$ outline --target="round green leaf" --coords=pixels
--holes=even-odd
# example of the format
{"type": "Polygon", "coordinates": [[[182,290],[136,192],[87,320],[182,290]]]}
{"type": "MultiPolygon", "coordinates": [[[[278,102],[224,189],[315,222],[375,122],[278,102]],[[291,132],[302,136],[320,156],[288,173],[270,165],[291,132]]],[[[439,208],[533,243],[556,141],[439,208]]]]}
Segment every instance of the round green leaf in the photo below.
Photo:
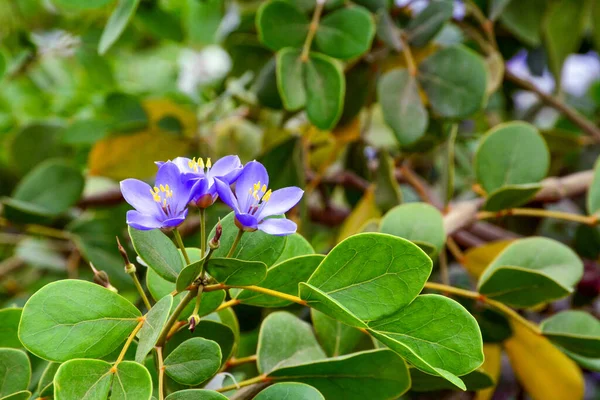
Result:
{"type": "Polygon", "coordinates": [[[189,329],[183,329],[178,332],[167,342],[166,349],[166,353],[169,353],[182,343],[187,340],[195,337],[199,337],[213,341],[217,343],[221,349],[222,358],[221,363],[223,364],[231,357],[236,341],[234,333],[231,327],[222,323],[207,319],[202,319],[193,332],[189,331],[189,329]]]}
{"type": "Polygon", "coordinates": [[[54,377],[59,368],[61,364],[60,363],[50,362],[44,370],[39,380],[37,388],[37,394],[41,397],[52,396],[54,392],[54,377]]]}
{"type": "Polygon", "coordinates": [[[487,74],[485,64],[482,58],[474,52],[460,45],[456,45],[437,51],[422,62],[419,66],[419,73],[418,77],[422,87],[426,93],[433,110],[442,117],[459,119],[471,115],[482,107],[487,85],[487,74]]]}
{"type": "Polygon", "coordinates": [[[346,325],[314,309],[311,309],[311,315],[315,332],[319,342],[329,357],[335,357],[351,353],[356,347],[358,343],[364,334],[357,329],[346,325]]]}
{"type": "Polygon", "coordinates": [[[0,398],[14,393],[25,390],[28,388],[31,376],[31,367],[29,359],[25,352],[18,349],[0,348],[0,398]]]}
{"type": "Polygon", "coordinates": [[[179,251],[172,241],[163,233],[159,229],[149,230],[139,230],[129,227],[129,234],[136,252],[148,267],[152,268],[155,272],[163,278],[172,282],[176,282],[177,277],[185,265],[179,251]]]}
{"type": "Polygon", "coordinates": [[[113,400],[127,400],[131,399],[150,400],[152,396],[152,381],[150,373],[143,365],[130,361],[124,361],[118,364],[116,371],[114,375],[110,399],[113,400]]]}
{"type": "Polygon", "coordinates": [[[594,168],[594,173],[593,180],[589,188],[587,198],[587,210],[589,215],[597,213],[600,208],[600,157],[596,162],[594,168]]]}
{"type": "Polygon", "coordinates": [[[573,291],[574,286],[579,282],[583,273],[583,265],[580,259],[570,248],[555,240],[541,237],[533,237],[516,241],[508,246],[504,251],[500,253],[482,274],[479,281],[479,292],[491,298],[518,308],[525,308],[564,297],[573,291]]]}
{"type": "Polygon", "coordinates": [[[110,16],[100,39],[98,49],[98,53],[102,55],[114,44],[125,29],[130,20],[134,15],[140,1],[141,0],[119,0],[119,3],[110,16]]]}
{"type": "Polygon", "coordinates": [[[489,195],[481,209],[488,211],[499,211],[520,206],[525,204],[530,201],[541,188],[541,184],[524,184],[520,185],[508,185],[497,189],[489,195]]]}
{"type": "Polygon", "coordinates": [[[260,373],[267,373],[282,368],[323,359],[327,357],[319,345],[313,333],[311,325],[301,320],[292,314],[285,312],[275,312],[266,317],[261,326],[258,343],[257,354],[257,367],[260,373]]]}
{"type": "Polygon", "coordinates": [[[212,257],[207,263],[206,268],[207,272],[218,282],[226,285],[239,286],[247,286],[257,284],[264,280],[267,274],[267,267],[263,262],[257,261],[248,261],[231,258],[226,258],[212,257]]]}
{"type": "Polygon", "coordinates": [[[311,244],[301,235],[295,232],[294,234],[287,236],[287,240],[284,248],[280,256],[276,262],[278,264],[288,259],[299,256],[315,254],[315,252],[311,244]]]}
{"type": "Polygon", "coordinates": [[[55,375],[54,396],[56,400],[84,399],[88,400],[107,400],[114,375],[109,373],[111,366],[108,362],[100,360],[73,359],[62,364],[55,375]]]}
{"type": "Polygon", "coordinates": [[[409,42],[412,46],[423,47],[441,31],[446,22],[452,18],[454,6],[452,2],[444,1],[433,1],[414,18],[410,22],[406,28],[409,42]]]}
{"type": "Polygon", "coordinates": [[[287,382],[283,383],[277,383],[261,391],[253,400],[278,400],[286,398],[300,400],[326,400],[318,390],[311,386],[305,384],[292,382],[287,382]]]}
{"type": "Polygon", "coordinates": [[[205,381],[217,373],[221,365],[221,350],[219,346],[216,342],[199,337],[195,337],[185,341],[172,351],[164,361],[165,371],[167,375],[179,383],[186,385],[198,385],[205,381]]]}
{"type": "Polygon", "coordinates": [[[227,397],[215,391],[202,389],[186,389],[188,390],[183,390],[172,393],[165,398],[165,400],[227,400],[227,397]]]}
{"type": "MultiPolygon", "coordinates": [[[[390,314],[407,305],[420,293],[431,272],[433,262],[421,249],[407,240],[381,233],[362,233],[350,237],[339,243],[326,257],[308,281],[309,286],[317,290],[306,290],[307,286],[301,284],[300,294],[311,306],[338,320],[338,315],[331,315],[332,304],[342,308],[354,315],[356,319],[365,321],[374,320],[390,314]],[[328,298],[334,303],[328,302],[323,298],[328,298]]],[[[355,321],[349,325],[360,326],[355,321]]]]}
{"type": "Polygon", "coordinates": [[[36,214],[48,216],[56,216],[63,213],[78,201],[82,193],[84,185],[84,179],[80,171],[67,162],[62,160],[48,160],[38,166],[22,179],[17,187],[16,187],[12,197],[18,201],[27,203],[36,214]]]}
{"type": "Polygon", "coordinates": [[[278,369],[270,373],[269,377],[275,380],[299,382],[315,387],[327,399],[362,400],[384,400],[398,398],[410,388],[410,379],[408,369],[404,361],[392,351],[383,349],[358,353],[331,359],[278,369]]]}
{"type": "Polygon", "coordinates": [[[478,368],[484,361],[482,336],[476,321],[458,302],[440,295],[420,295],[411,304],[397,312],[382,319],[369,323],[369,332],[377,339],[399,354],[414,366],[427,373],[442,377],[465,391],[465,385],[457,375],[464,375],[478,368]]]}
{"type": "Polygon", "coordinates": [[[138,344],[135,357],[135,361],[142,364],[147,355],[155,345],[168,318],[173,304],[173,297],[169,294],[156,303],[149,311],[146,315],[144,323],[138,334],[138,344]]]}
{"type": "Polygon", "coordinates": [[[425,203],[407,203],[395,207],[385,214],[381,220],[380,227],[381,232],[400,237],[411,241],[423,249],[427,254],[432,255],[437,253],[443,248],[446,238],[443,222],[443,218],[440,212],[434,207],[425,203]]]}
{"type": "Polygon", "coordinates": [[[22,312],[22,308],[8,308],[0,310],[0,321],[3,321],[0,325],[0,347],[13,348],[21,348],[22,345],[18,337],[18,327],[22,312]]]}
{"type": "MultiPolygon", "coordinates": [[[[266,279],[261,282],[258,286],[274,290],[296,296],[298,295],[298,283],[307,281],[323,259],[322,255],[311,254],[288,259],[271,267],[268,271],[266,279]]],[[[284,307],[289,305],[293,302],[264,294],[247,290],[243,290],[237,297],[242,303],[260,307],[284,307]]]]}
{"type": "Polygon", "coordinates": [[[406,69],[394,69],[382,76],[378,83],[378,98],[382,111],[385,122],[390,126],[396,137],[401,145],[405,145],[412,144],[423,136],[428,126],[429,118],[427,111],[422,102],[418,89],[416,79],[410,75],[406,69]]]}
{"type": "Polygon", "coordinates": [[[25,305],[19,327],[19,338],[27,350],[41,358],[54,361],[64,361],[75,358],[89,358],[105,356],[115,350],[128,336],[138,323],[137,319],[141,316],[140,311],[123,297],[96,284],[78,280],[63,280],[48,284],[33,295],[25,305]]]}
{"type": "Polygon", "coordinates": [[[590,358],[596,358],[600,357],[600,322],[594,316],[582,311],[569,310],[558,313],[542,322],[541,327],[543,334],[555,343],[573,353],[590,358]]]}
{"type": "Polygon", "coordinates": [[[271,49],[276,51],[285,47],[294,47],[298,48],[302,46],[308,33],[309,25],[309,20],[307,16],[292,3],[280,0],[264,2],[259,9],[256,16],[256,25],[261,42],[271,49]]]}
{"type": "Polygon", "coordinates": [[[342,70],[337,61],[319,53],[311,53],[309,59],[305,64],[304,69],[304,78],[306,93],[306,112],[310,122],[318,128],[324,130],[332,129],[336,124],[341,116],[343,109],[343,104],[345,88],[345,79],[342,70]]]}
{"type": "Polygon", "coordinates": [[[303,69],[304,64],[301,59],[301,51],[293,48],[284,48],[277,53],[276,68],[277,86],[285,109],[289,111],[295,111],[304,107],[306,103],[306,94],[304,86],[303,69]]]}
{"type": "Polygon", "coordinates": [[[474,168],[477,180],[487,193],[491,193],[504,186],[536,183],[546,176],[550,161],[549,151],[544,140],[535,127],[525,122],[509,122],[495,127],[486,134],[481,141],[477,150],[474,161],[474,168]]]}
{"type": "Polygon", "coordinates": [[[348,59],[356,57],[368,51],[375,34],[375,24],[372,16],[370,12],[364,8],[359,6],[350,6],[350,7],[339,9],[325,16],[319,23],[315,38],[317,46],[321,51],[329,56],[341,59],[348,59]]]}

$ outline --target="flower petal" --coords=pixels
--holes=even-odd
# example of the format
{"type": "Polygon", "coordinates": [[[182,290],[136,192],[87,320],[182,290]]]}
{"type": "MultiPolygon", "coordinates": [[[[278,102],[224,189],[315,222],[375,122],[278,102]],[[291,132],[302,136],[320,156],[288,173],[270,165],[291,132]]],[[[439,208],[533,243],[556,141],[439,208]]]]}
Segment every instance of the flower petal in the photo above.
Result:
{"type": "Polygon", "coordinates": [[[262,209],[257,217],[260,220],[270,216],[282,214],[288,211],[300,201],[303,195],[304,191],[297,187],[286,187],[272,192],[271,196],[262,209]]]}
{"type": "Polygon", "coordinates": [[[162,222],[162,228],[173,228],[183,223],[187,215],[187,208],[184,213],[180,216],[174,217],[166,220],[162,222]]]}
{"type": "Polygon", "coordinates": [[[284,236],[289,235],[295,233],[297,229],[297,225],[292,221],[288,219],[284,218],[271,218],[264,220],[258,224],[258,229],[268,234],[279,236],[284,236]]]}
{"type": "Polygon", "coordinates": [[[191,192],[190,199],[197,200],[202,196],[209,193],[208,188],[208,178],[201,178],[199,179],[195,179],[189,180],[186,184],[190,189],[191,192]]]}
{"type": "Polygon", "coordinates": [[[143,213],[152,214],[157,211],[156,203],[150,193],[151,187],[145,182],[135,179],[127,179],[120,182],[120,189],[125,201],[135,208],[137,210],[143,213]]]}
{"type": "Polygon", "coordinates": [[[217,161],[215,163],[210,170],[207,175],[213,178],[221,178],[224,182],[229,183],[233,183],[241,173],[243,168],[240,160],[238,156],[233,155],[229,155],[221,158],[217,161]]]}
{"type": "Polygon", "coordinates": [[[129,210],[126,215],[126,220],[127,224],[136,229],[141,230],[150,230],[160,228],[163,226],[162,222],[157,219],[156,216],[149,214],[143,214],[135,210],[129,210]]]}
{"type": "Polygon", "coordinates": [[[261,186],[264,185],[268,186],[269,180],[268,174],[264,166],[260,163],[256,161],[253,161],[246,164],[242,172],[236,182],[235,192],[240,210],[244,212],[248,211],[249,206],[255,203],[255,201],[249,193],[249,191],[253,191],[254,185],[259,182],[261,186]]]}
{"type": "Polygon", "coordinates": [[[237,214],[236,212],[236,218],[240,224],[247,228],[256,229],[258,228],[258,221],[255,216],[252,215],[247,213],[237,214]]]}
{"type": "Polygon", "coordinates": [[[237,198],[235,197],[231,188],[229,184],[222,181],[217,178],[215,181],[216,190],[219,196],[222,201],[236,212],[237,215],[240,211],[237,198]]]}
{"type": "Polygon", "coordinates": [[[173,193],[173,197],[170,204],[173,208],[173,213],[170,215],[177,215],[185,209],[189,203],[191,192],[189,187],[183,183],[181,173],[178,167],[174,163],[169,161],[162,165],[159,169],[156,176],[156,186],[163,185],[169,185],[169,186],[173,193]]]}

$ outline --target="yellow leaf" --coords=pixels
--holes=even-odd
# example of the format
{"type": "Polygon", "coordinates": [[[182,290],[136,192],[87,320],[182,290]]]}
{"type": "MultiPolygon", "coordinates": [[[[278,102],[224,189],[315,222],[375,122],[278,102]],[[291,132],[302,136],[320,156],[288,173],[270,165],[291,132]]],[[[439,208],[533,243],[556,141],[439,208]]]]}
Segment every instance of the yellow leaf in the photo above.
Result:
{"type": "Polygon", "coordinates": [[[360,119],[357,117],[343,126],[339,126],[334,129],[333,134],[335,138],[339,145],[344,145],[355,141],[360,138],[361,128],[360,119]]]}
{"type": "Polygon", "coordinates": [[[190,137],[195,134],[197,127],[197,119],[195,113],[183,105],[178,104],[168,99],[148,99],[143,102],[143,107],[147,112],[151,129],[158,128],[158,122],[165,117],[174,117],[182,124],[184,135],[190,137]]]}
{"type": "Polygon", "coordinates": [[[363,196],[350,215],[346,219],[340,228],[340,232],[338,238],[338,242],[354,234],[359,233],[368,221],[381,216],[381,213],[376,205],[373,185],[371,185],[365,192],[363,196]]]}
{"type": "Polygon", "coordinates": [[[309,165],[312,170],[323,173],[336,159],[338,148],[335,138],[330,131],[323,131],[313,127],[310,127],[307,132],[310,149],[309,157],[309,165]]]}
{"type": "Polygon", "coordinates": [[[574,400],[583,399],[584,393],[584,379],[581,371],[574,361],[569,358],[559,350],[546,338],[533,332],[520,323],[511,321],[513,336],[504,342],[504,346],[514,371],[520,382],[533,400],[565,399],[574,400]]]}
{"type": "Polygon", "coordinates": [[[485,360],[481,368],[486,373],[491,376],[494,382],[494,386],[477,392],[474,400],[490,400],[493,395],[500,376],[501,368],[501,358],[502,350],[500,344],[488,343],[483,345],[485,360]]]}
{"type": "Polygon", "coordinates": [[[88,165],[91,175],[103,176],[118,180],[129,178],[145,179],[155,175],[157,168],[154,161],[164,161],[185,154],[188,146],[186,141],[171,134],[154,131],[148,131],[134,134],[110,137],[97,142],[91,150],[88,160],[88,165]]]}
{"type": "Polygon", "coordinates": [[[496,256],[510,244],[514,240],[503,240],[499,241],[491,242],[482,246],[469,249],[465,254],[464,265],[467,270],[473,277],[478,278],[496,256]]]}

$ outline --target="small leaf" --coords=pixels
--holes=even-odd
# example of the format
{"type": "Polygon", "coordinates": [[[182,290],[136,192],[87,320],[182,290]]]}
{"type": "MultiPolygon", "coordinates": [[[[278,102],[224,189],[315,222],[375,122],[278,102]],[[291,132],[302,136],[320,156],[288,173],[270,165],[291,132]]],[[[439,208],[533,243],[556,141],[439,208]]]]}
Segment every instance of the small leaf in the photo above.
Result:
{"type": "Polygon", "coordinates": [[[150,230],[139,230],[129,227],[129,233],[135,250],[142,260],[159,275],[163,278],[172,282],[176,282],[177,277],[184,267],[184,263],[177,248],[169,238],[158,229],[150,230]]]}
{"type": "Polygon", "coordinates": [[[311,53],[309,59],[304,66],[304,78],[306,94],[306,112],[311,123],[321,130],[330,130],[335,126],[342,114],[345,89],[345,79],[342,70],[337,61],[319,53],[311,53]]]}
{"type": "Polygon", "coordinates": [[[186,385],[199,385],[217,373],[221,365],[221,350],[218,344],[212,340],[208,340],[198,337],[187,340],[174,349],[164,361],[165,371],[167,375],[179,383],[186,385]]]}
{"type": "Polygon", "coordinates": [[[178,292],[183,292],[187,287],[193,283],[195,279],[199,276],[205,263],[204,259],[196,261],[192,261],[192,263],[184,268],[179,274],[176,281],[176,288],[178,292]]]}
{"type": "Polygon", "coordinates": [[[406,69],[395,69],[388,72],[379,80],[378,87],[378,99],[381,106],[384,119],[386,123],[390,126],[401,146],[414,143],[423,136],[428,126],[429,118],[427,111],[424,106],[418,90],[416,79],[410,75],[406,69]]]}
{"type": "Polygon", "coordinates": [[[516,241],[508,246],[490,265],[481,276],[479,282],[479,292],[488,297],[518,308],[525,308],[564,297],[570,293],[581,278],[583,273],[583,265],[580,259],[570,248],[555,240],[541,237],[533,237],[516,241]]]}
{"type": "Polygon", "coordinates": [[[65,361],[73,358],[82,357],[88,358],[105,356],[115,350],[127,337],[138,323],[137,319],[141,316],[140,311],[124,298],[117,294],[96,284],[77,280],[63,280],[48,284],[31,296],[24,307],[19,329],[19,338],[27,350],[41,358],[56,361],[65,361]]]}
{"type": "Polygon", "coordinates": [[[206,268],[208,273],[218,282],[226,285],[239,286],[243,286],[256,285],[265,279],[267,275],[267,267],[263,262],[257,261],[246,261],[233,258],[222,258],[212,257],[207,263],[206,268]]]}
{"type": "Polygon", "coordinates": [[[289,398],[289,399],[308,400],[326,400],[318,390],[311,386],[301,383],[288,382],[284,383],[277,383],[261,391],[253,400],[277,400],[289,398]]]}
{"type": "Polygon", "coordinates": [[[50,362],[44,370],[39,380],[37,388],[37,394],[41,397],[49,396],[53,395],[54,391],[54,377],[61,364],[60,363],[50,362]]]}
{"type": "Polygon", "coordinates": [[[454,6],[452,2],[442,1],[436,1],[430,3],[427,7],[411,20],[406,29],[408,38],[410,44],[417,47],[423,47],[437,35],[442,29],[446,22],[452,18],[454,6]]]}
{"type": "MultiPolygon", "coordinates": [[[[600,209],[600,157],[596,162],[594,166],[594,175],[593,180],[588,190],[587,199],[587,210],[590,215],[597,213],[600,209]]],[[[600,5],[598,8],[600,9],[600,5]]]]}
{"type": "MultiPolygon", "coordinates": [[[[298,283],[307,281],[323,259],[322,255],[311,254],[309,255],[294,257],[275,265],[268,270],[266,278],[257,285],[261,287],[296,296],[298,295],[298,283]]],[[[284,307],[293,303],[291,301],[282,299],[248,290],[244,290],[236,297],[241,303],[261,307],[284,307]]]]}
{"type": "Polygon", "coordinates": [[[261,326],[257,351],[257,367],[260,373],[268,373],[274,370],[295,365],[301,364],[326,358],[326,355],[319,345],[313,333],[312,328],[309,324],[286,312],[275,312],[266,317],[261,326]]]}
{"type": "Polygon", "coordinates": [[[233,330],[228,326],[223,323],[208,319],[216,314],[211,314],[211,316],[201,320],[199,324],[198,323],[193,333],[188,329],[183,329],[176,333],[166,344],[166,350],[167,354],[178,347],[182,343],[192,338],[200,337],[217,343],[221,350],[222,357],[221,364],[224,364],[232,355],[236,341],[233,330]]]}
{"type": "Polygon", "coordinates": [[[547,3],[545,0],[532,0],[522,3],[518,1],[511,0],[500,15],[500,20],[506,29],[513,34],[519,39],[531,47],[538,46],[541,42],[541,29],[542,21],[545,15],[545,11],[547,3]]]}
{"type": "Polygon", "coordinates": [[[99,42],[98,52],[102,55],[117,41],[125,29],[130,20],[134,15],[140,1],[141,0],[119,0],[119,3],[111,15],[105,27],[99,42]]]}
{"type": "Polygon", "coordinates": [[[428,255],[432,256],[437,253],[443,248],[446,238],[443,222],[443,218],[440,212],[434,207],[425,203],[407,203],[395,207],[385,214],[381,220],[380,227],[381,232],[400,237],[411,241],[423,249],[428,255]]]}
{"type": "Polygon", "coordinates": [[[27,389],[29,385],[31,376],[31,367],[29,359],[24,351],[6,348],[0,348],[0,398],[27,389]]]}
{"type": "Polygon", "coordinates": [[[18,337],[18,327],[22,312],[22,308],[7,308],[0,310],[0,319],[2,322],[0,325],[0,348],[4,347],[7,348],[21,348],[23,347],[18,337]]]}
{"type": "Polygon", "coordinates": [[[318,311],[311,309],[311,315],[315,332],[319,342],[329,357],[335,357],[348,354],[353,351],[364,334],[357,329],[346,325],[318,311]]]}
{"type": "Polygon", "coordinates": [[[593,316],[583,311],[567,310],[554,315],[542,322],[541,327],[543,334],[553,342],[571,352],[589,358],[600,358],[600,322],[593,316]]]}
{"type": "Polygon", "coordinates": [[[302,46],[308,33],[309,25],[308,17],[294,5],[290,2],[279,0],[264,2],[259,9],[256,16],[256,25],[261,42],[271,49],[276,51],[285,47],[293,47],[298,48],[302,46]]]}
{"type": "Polygon", "coordinates": [[[490,194],[483,205],[482,209],[488,211],[500,211],[506,209],[518,207],[523,205],[529,202],[541,188],[541,184],[533,184],[507,185],[497,189],[490,194]]]}
{"type": "Polygon", "coordinates": [[[448,118],[464,118],[474,113],[482,107],[487,85],[487,74],[483,59],[471,50],[460,45],[456,45],[438,51],[424,60],[419,66],[419,73],[418,78],[433,110],[441,116],[448,118]],[[469,70],[468,74],[462,73],[469,70]]]}
{"type": "Polygon", "coordinates": [[[306,103],[306,95],[304,86],[303,71],[303,63],[300,56],[300,50],[289,48],[283,48],[277,54],[276,64],[277,68],[276,73],[278,89],[285,109],[289,111],[295,111],[303,108],[306,103]]]}
{"type": "Polygon", "coordinates": [[[148,354],[155,345],[166,322],[169,316],[173,302],[173,298],[170,294],[164,297],[153,306],[146,315],[144,323],[138,334],[138,344],[135,357],[136,362],[142,364],[148,354]]]}
{"type": "Polygon", "coordinates": [[[403,360],[391,351],[382,349],[357,353],[346,356],[278,369],[270,373],[269,377],[275,380],[293,381],[307,384],[317,389],[327,399],[362,400],[384,400],[398,398],[410,388],[410,379],[407,367],[403,360]]]}
{"type": "Polygon", "coordinates": [[[113,383],[111,393],[110,400],[127,400],[131,399],[150,400],[152,396],[152,381],[150,373],[143,365],[130,361],[124,361],[119,363],[114,374],[113,383]]]}
{"type": "Polygon", "coordinates": [[[372,41],[375,34],[375,26],[373,18],[369,11],[362,7],[358,6],[349,6],[332,12],[325,16],[319,23],[315,38],[317,46],[323,53],[329,56],[341,59],[349,59],[359,56],[369,50],[372,41]]]}
{"type": "Polygon", "coordinates": [[[227,400],[227,397],[215,391],[202,389],[185,389],[187,390],[182,390],[172,393],[165,398],[165,400],[227,400]]]}

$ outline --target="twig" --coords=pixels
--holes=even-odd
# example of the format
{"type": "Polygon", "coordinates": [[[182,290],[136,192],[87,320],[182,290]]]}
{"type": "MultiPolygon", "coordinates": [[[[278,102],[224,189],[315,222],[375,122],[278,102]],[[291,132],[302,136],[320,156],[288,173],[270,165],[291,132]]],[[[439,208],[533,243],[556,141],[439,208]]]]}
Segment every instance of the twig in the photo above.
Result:
{"type": "Polygon", "coordinates": [[[558,219],[563,220],[576,222],[592,226],[598,225],[598,217],[594,215],[586,216],[565,212],[531,208],[514,208],[512,209],[508,209],[497,212],[485,211],[478,212],[475,217],[479,219],[497,218],[507,216],[526,216],[558,219]]]}
{"type": "Polygon", "coordinates": [[[302,49],[301,58],[302,62],[306,62],[309,60],[309,56],[311,45],[318,28],[321,15],[326,2],[325,0],[317,0],[316,5],[305,41],[302,49]]]}

